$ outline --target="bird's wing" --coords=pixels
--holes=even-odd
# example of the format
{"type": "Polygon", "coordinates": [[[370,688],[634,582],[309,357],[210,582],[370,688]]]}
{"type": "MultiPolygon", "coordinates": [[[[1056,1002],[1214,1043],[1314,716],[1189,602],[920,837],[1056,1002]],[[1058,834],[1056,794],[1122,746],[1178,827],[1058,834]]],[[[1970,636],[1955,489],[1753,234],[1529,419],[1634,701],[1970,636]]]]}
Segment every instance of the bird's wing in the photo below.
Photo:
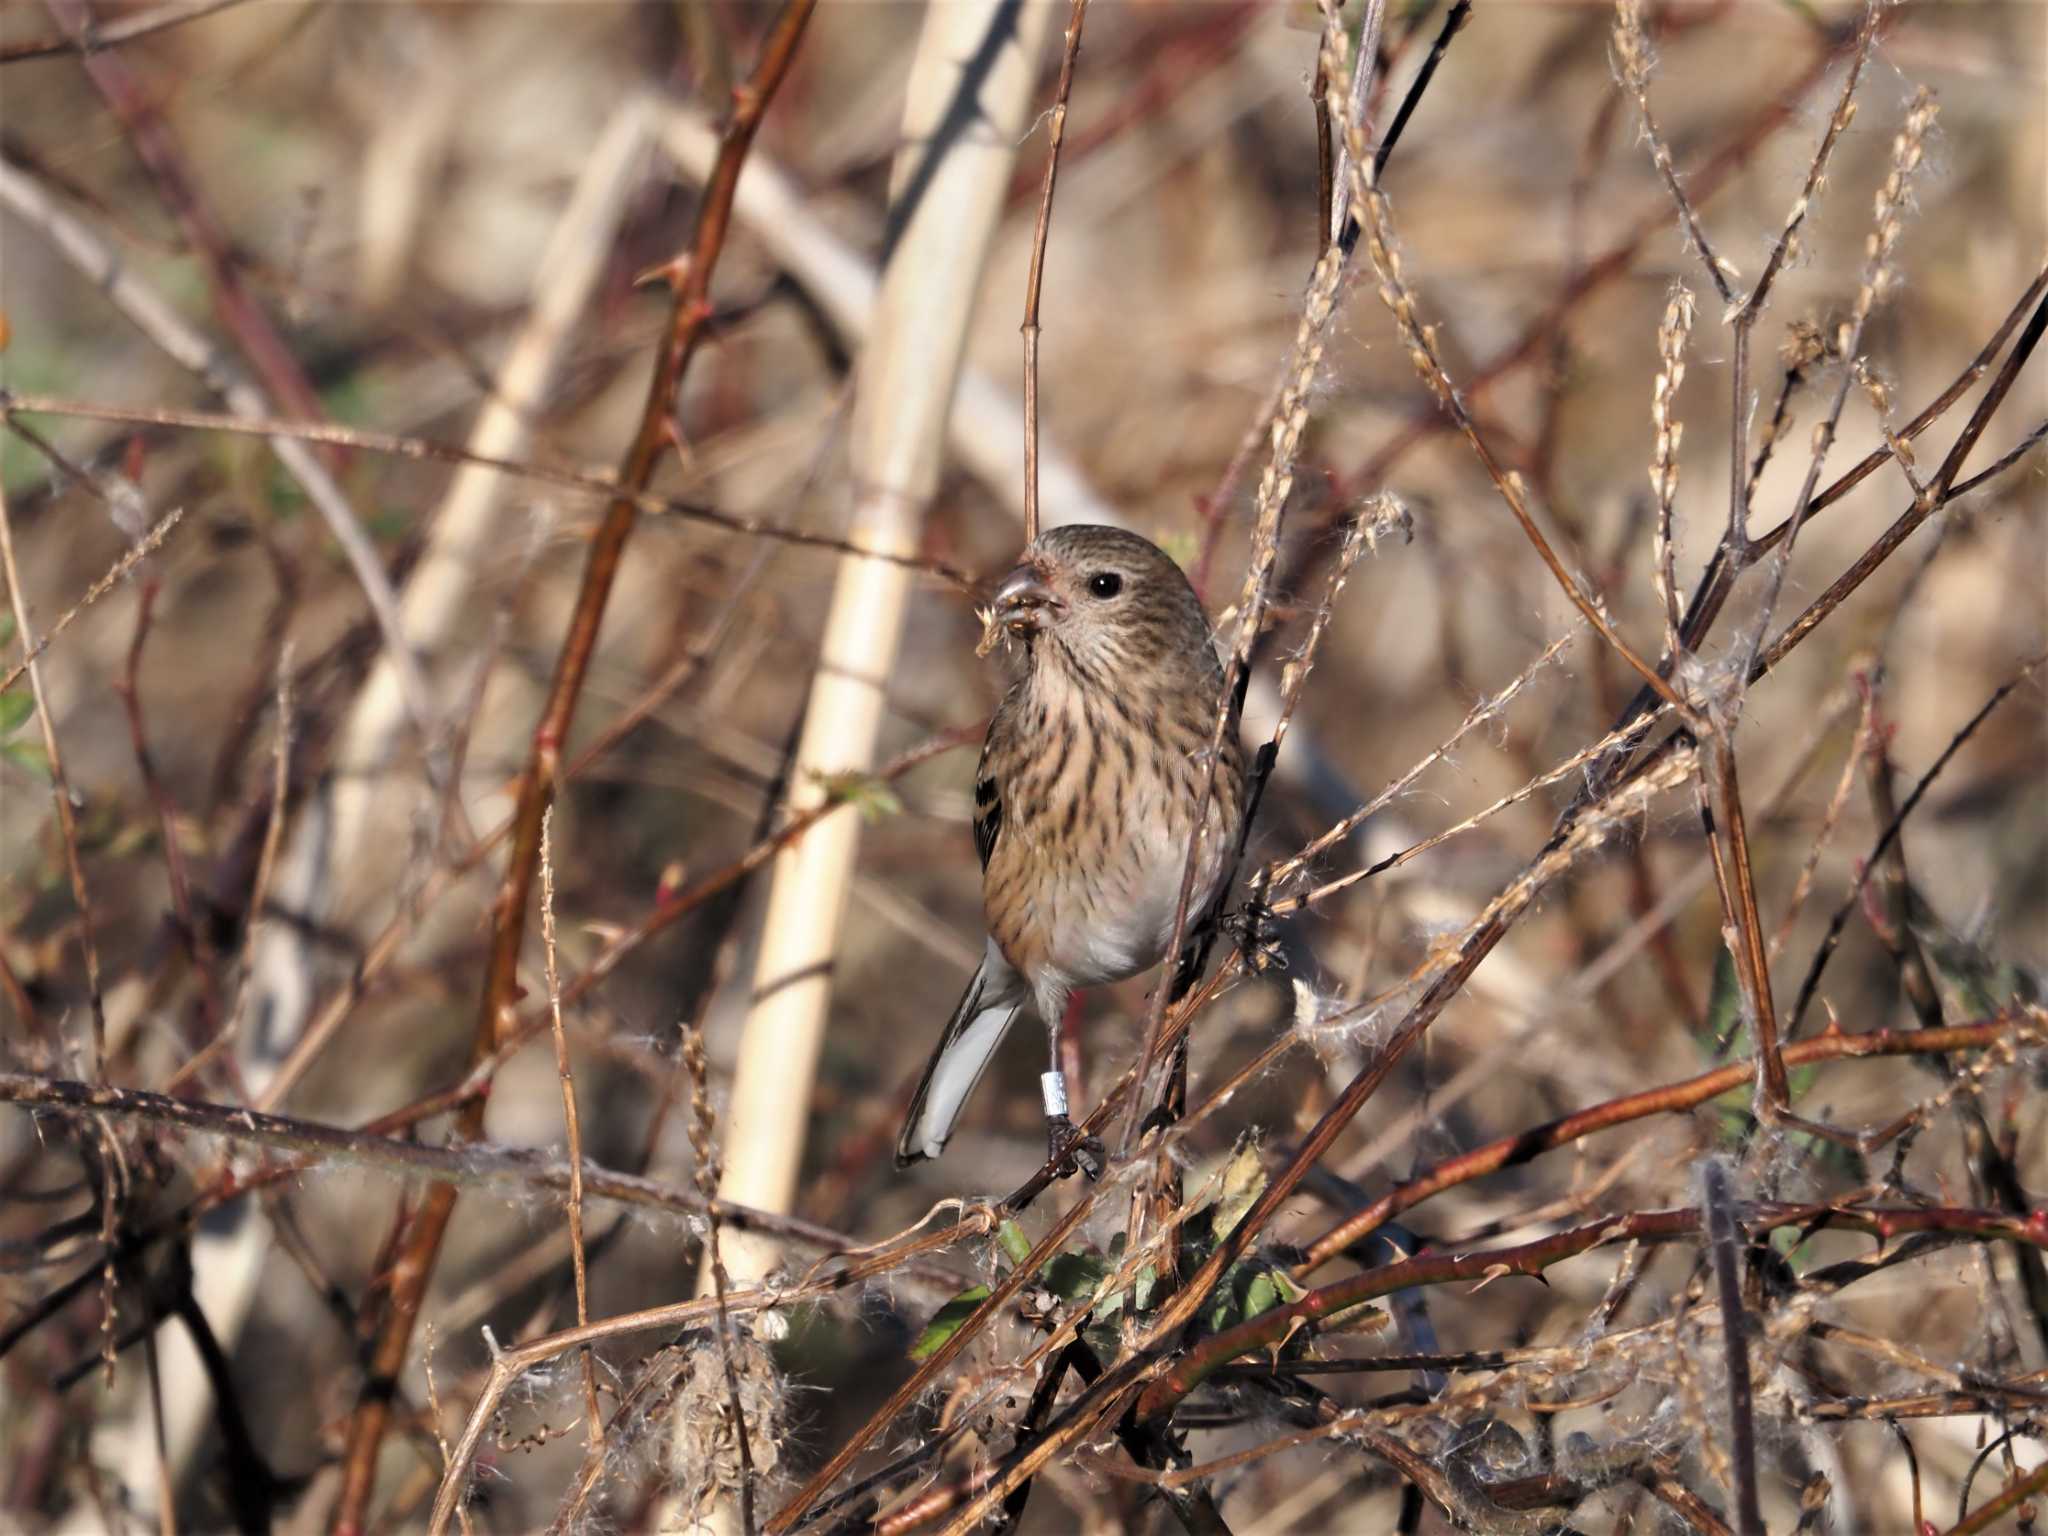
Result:
{"type": "Polygon", "coordinates": [[[974,799],[973,833],[981,867],[986,871],[1000,835],[1003,821],[1002,787],[992,764],[998,753],[998,742],[1004,731],[1006,713],[1010,702],[1007,698],[992,722],[977,763],[974,799]]]}
{"type": "Polygon", "coordinates": [[[1002,821],[1002,804],[998,782],[992,777],[978,777],[975,789],[975,805],[973,823],[974,836],[981,867],[986,870],[999,837],[1002,821]]]}

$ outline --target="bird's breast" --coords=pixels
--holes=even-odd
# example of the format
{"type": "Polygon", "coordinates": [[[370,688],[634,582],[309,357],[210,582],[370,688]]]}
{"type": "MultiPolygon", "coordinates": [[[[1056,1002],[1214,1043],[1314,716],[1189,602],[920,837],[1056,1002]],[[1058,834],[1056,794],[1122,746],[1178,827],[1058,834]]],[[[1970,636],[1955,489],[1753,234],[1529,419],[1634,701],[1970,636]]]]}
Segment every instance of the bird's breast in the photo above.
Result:
{"type": "MultiPolygon", "coordinates": [[[[1076,987],[1129,978],[1164,959],[1204,779],[1205,744],[1193,732],[1168,730],[1139,697],[1021,701],[1011,726],[1018,731],[1013,770],[1003,788],[1003,833],[985,871],[984,904],[990,931],[1008,962],[1029,977],[1050,971],[1076,987]]],[[[1235,834],[1239,787],[1233,756],[1218,777],[1189,906],[1191,922],[1213,902],[1235,834]]]]}

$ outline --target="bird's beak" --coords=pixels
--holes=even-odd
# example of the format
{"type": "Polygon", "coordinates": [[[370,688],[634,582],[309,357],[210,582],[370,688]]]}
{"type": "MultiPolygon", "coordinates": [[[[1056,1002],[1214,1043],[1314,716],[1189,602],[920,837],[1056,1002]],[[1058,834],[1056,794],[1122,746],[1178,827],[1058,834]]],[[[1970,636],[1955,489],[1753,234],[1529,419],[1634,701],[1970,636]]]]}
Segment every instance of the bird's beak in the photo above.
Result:
{"type": "Polygon", "coordinates": [[[1013,631],[1034,632],[1049,623],[1065,607],[1037,568],[1026,563],[1012,570],[993,591],[992,602],[996,622],[1013,631]]]}

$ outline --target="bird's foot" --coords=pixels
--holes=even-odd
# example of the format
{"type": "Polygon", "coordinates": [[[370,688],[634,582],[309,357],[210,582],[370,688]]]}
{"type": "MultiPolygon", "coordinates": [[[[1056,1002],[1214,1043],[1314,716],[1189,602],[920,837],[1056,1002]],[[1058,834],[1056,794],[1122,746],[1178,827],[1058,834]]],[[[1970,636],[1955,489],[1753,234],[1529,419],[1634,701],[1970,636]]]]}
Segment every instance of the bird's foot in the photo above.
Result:
{"type": "Polygon", "coordinates": [[[1065,1114],[1047,1116],[1048,1156],[1058,1178],[1068,1177],[1078,1170],[1092,1182],[1100,1179],[1106,1167],[1105,1150],[1102,1141],[1079,1131],[1065,1114]]]}
{"type": "Polygon", "coordinates": [[[1264,900],[1248,896],[1239,908],[1221,915],[1217,920],[1220,928],[1234,943],[1247,970],[1258,974],[1272,968],[1285,968],[1285,955],[1277,936],[1277,915],[1264,900]]]}

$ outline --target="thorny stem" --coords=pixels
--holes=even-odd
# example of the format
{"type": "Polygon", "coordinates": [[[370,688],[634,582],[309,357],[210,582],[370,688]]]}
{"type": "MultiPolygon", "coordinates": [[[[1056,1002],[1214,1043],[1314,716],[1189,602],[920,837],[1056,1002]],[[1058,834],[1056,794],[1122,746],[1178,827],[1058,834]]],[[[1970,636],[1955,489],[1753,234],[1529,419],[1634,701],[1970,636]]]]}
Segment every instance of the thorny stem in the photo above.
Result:
{"type": "MultiPolygon", "coordinates": [[[[691,250],[672,265],[669,274],[674,293],[668,328],[636,434],[586,561],[582,585],[520,784],[510,857],[494,905],[494,927],[472,1048],[472,1062],[482,1063],[497,1050],[511,1021],[528,899],[540,859],[542,822],[609,595],[643,492],[669,445],[680,384],[710,316],[709,287],[727,232],[739,174],[759,123],[787,72],[817,0],[785,0],[748,80],[737,87],[717,159],[700,207],[691,250]]],[[[339,1498],[332,1523],[334,1536],[362,1536],[374,1487],[377,1452],[390,1418],[391,1390],[409,1354],[412,1331],[454,1206],[455,1186],[437,1183],[425,1198],[389,1277],[389,1301],[348,1430],[339,1498]]],[[[463,1107],[453,1132],[455,1141],[473,1141],[482,1131],[484,1102],[481,1096],[463,1107]]]]}
{"type": "MultiPolygon", "coordinates": [[[[1660,1242],[1689,1239],[1702,1229],[1698,1208],[1638,1212],[1604,1218],[1521,1245],[1464,1254],[1426,1254],[1368,1270],[1314,1290],[1298,1300],[1206,1338],[1187,1351],[1142,1394],[1136,1408],[1141,1419],[1156,1418],[1168,1412],[1221,1366],[1366,1302],[1409,1287],[1477,1279],[1489,1281],[1512,1275],[1534,1276],[1558,1262],[1597,1247],[1632,1241],[1660,1242]]],[[[1782,1228],[1840,1227],[1872,1232],[1885,1238],[1920,1232],[1957,1233],[2048,1248],[2048,1224],[1992,1211],[1943,1207],[1849,1207],[1823,1203],[1760,1202],[1750,1207],[1743,1227],[1754,1234],[1782,1228]]]]}
{"type": "MultiPolygon", "coordinates": [[[[1754,1080],[1755,1062],[1739,1061],[1686,1080],[1624,1096],[1480,1146],[1418,1173],[1310,1243],[1294,1274],[1301,1279],[1375,1232],[1388,1221],[1446,1189],[1522,1164],[1593,1133],[1654,1115],[1684,1112],[1734,1091],[1754,1080]]],[[[1827,1060],[1930,1054],[1989,1048],[2006,1039],[2048,1040],[2039,1021],[2004,1018],[1943,1030],[1833,1032],[1783,1047],[1785,1063],[1800,1066],[1827,1060]]]]}
{"type": "MultiPolygon", "coordinates": [[[[1154,1345],[1183,1328],[1204,1304],[1226,1271],[1246,1250],[1414,1044],[1425,1033],[1487,955],[1545,886],[1607,837],[1607,818],[1594,816],[1560,831],[1537,859],[1481,914],[1448,964],[1373,1058],[1369,1060],[1306,1136],[1294,1156],[1154,1323],[1147,1342],[1154,1345]]],[[[1626,799],[1608,806],[1614,815],[1627,815],[1693,771],[1692,753],[1674,752],[1657,770],[1625,786],[1626,799]]]]}
{"type": "Polygon", "coordinates": [[[2033,1495],[2048,1490],[2048,1461],[2044,1461],[2031,1472],[2017,1477],[1996,1497],[1951,1527],[1943,1536],[1972,1536],[1993,1530],[2001,1517],[2015,1510],[2033,1495]]]}

